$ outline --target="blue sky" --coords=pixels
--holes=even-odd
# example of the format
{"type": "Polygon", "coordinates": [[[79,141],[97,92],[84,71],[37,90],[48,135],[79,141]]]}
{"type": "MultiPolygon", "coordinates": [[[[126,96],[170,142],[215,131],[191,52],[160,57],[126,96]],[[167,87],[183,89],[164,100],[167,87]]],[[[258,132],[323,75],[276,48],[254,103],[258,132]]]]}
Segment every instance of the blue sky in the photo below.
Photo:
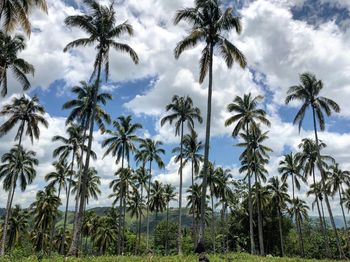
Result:
{"type": "MultiPolygon", "coordinates": [[[[238,142],[230,136],[231,128],[224,128],[223,123],[229,115],[226,111],[226,106],[234,97],[249,92],[262,95],[266,98],[261,106],[266,109],[272,123],[268,145],[274,149],[268,168],[271,176],[277,175],[277,165],[283,154],[291,150],[295,151],[301,139],[306,136],[312,137],[311,123],[308,114],[301,135],[292,123],[298,105],[284,106],[284,100],[288,87],[298,83],[298,74],[307,71],[312,71],[325,82],[324,95],[334,99],[342,106],[341,115],[327,119],[327,131],[319,136],[329,145],[326,153],[333,154],[344,168],[350,168],[348,146],[350,146],[350,110],[347,106],[350,96],[350,58],[346,51],[350,37],[350,33],[348,29],[350,4],[340,0],[271,0],[251,1],[237,1],[238,13],[242,17],[243,31],[240,37],[231,32],[227,37],[239,47],[247,57],[249,69],[242,70],[236,65],[229,71],[219,58],[215,56],[214,79],[213,115],[210,159],[217,164],[232,168],[235,178],[241,178],[238,172],[240,148],[232,146],[238,142]]],[[[164,157],[166,170],[153,170],[156,177],[164,183],[178,184],[177,166],[173,161],[171,149],[177,145],[179,138],[174,138],[174,130],[168,126],[160,128],[159,120],[165,113],[165,106],[174,94],[191,96],[196,104],[202,109],[202,114],[205,119],[206,90],[207,82],[200,86],[198,82],[198,63],[201,47],[185,52],[179,60],[175,60],[172,52],[177,42],[184,37],[189,27],[184,23],[174,27],[172,20],[174,12],[181,7],[193,5],[192,0],[144,0],[141,6],[137,0],[116,1],[118,22],[127,20],[135,27],[135,37],[123,37],[123,41],[129,43],[139,53],[141,64],[135,67],[127,56],[111,52],[111,60],[110,81],[104,86],[113,94],[113,100],[105,107],[114,119],[121,115],[132,115],[135,122],[141,123],[146,131],[139,132],[143,136],[148,136],[163,141],[167,153],[164,157]]],[[[37,179],[27,192],[14,198],[16,202],[26,205],[32,201],[36,191],[44,186],[43,176],[53,168],[49,165],[52,161],[51,152],[55,145],[50,142],[50,138],[57,133],[64,133],[64,118],[68,112],[61,110],[63,103],[72,98],[70,88],[82,80],[87,80],[92,71],[94,49],[78,49],[70,53],[63,53],[62,49],[69,41],[85,35],[78,29],[67,29],[63,23],[64,17],[81,12],[79,0],[63,1],[49,2],[49,17],[39,13],[33,14],[32,21],[35,30],[28,42],[28,47],[22,56],[36,66],[36,76],[32,79],[33,87],[29,94],[38,95],[48,114],[50,125],[49,131],[42,131],[42,136],[38,142],[31,146],[38,150],[40,163],[37,179]]],[[[99,200],[92,202],[90,206],[109,205],[111,201],[106,197],[109,193],[108,185],[116,168],[111,157],[102,159],[103,150],[100,145],[102,137],[97,134],[94,147],[100,158],[94,164],[102,178],[103,193],[99,200]]],[[[0,141],[2,151],[8,150],[14,137],[10,134],[0,141]]],[[[185,187],[189,185],[190,177],[189,169],[185,169],[185,187]]],[[[204,139],[204,124],[197,127],[200,137],[204,139]]],[[[299,195],[304,198],[306,187],[303,187],[299,195]]],[[[14,93],[20,90],[12,80],[14,93]]],[[[0,196],[5,196],[5,192],[0,192],[0,196]]],[[[232,5],[231,1],[226,4],[232,5]]]]}

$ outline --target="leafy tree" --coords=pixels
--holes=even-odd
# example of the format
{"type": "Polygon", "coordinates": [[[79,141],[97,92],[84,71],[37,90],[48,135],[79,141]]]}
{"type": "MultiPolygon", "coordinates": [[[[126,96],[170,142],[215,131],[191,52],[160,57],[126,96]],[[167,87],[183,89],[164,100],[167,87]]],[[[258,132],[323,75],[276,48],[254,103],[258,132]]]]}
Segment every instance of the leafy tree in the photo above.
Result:
{"type": "Polygon", "coordinates": [[[29,19],[29,14],[36,8],[40,9],[46,13],[48,10],[46,0],[25,0],[27,1],[19,0],[4,0],[0,2],[0,18],[3,22],[3,27],[4,31],[8,33],[14,31],[18,24],[29,37],[31,33],[31,25],[29,19]]]}
{"type": "Polygon", "coordinates": [[[10,70],[13,75],[23,88],[23,90],[28,90],[31,86],[29,81],[26,75],[30,74],[34,77],[34,67],[29,63],[23,59],[18,57],[18,54],[25,49],[26,46],[24,36],[17,34],[13,36],[8,35],[2,31],[0,31],[0,47],[1,51],[0,58],[0,80],[1,96],[4,97],[7,95],[8,89],[8,75],[10,70]]]}
{"type": "MultiPolygon", "coordinates": [[[[324,113],[329,117],[333,112],[340,112],[340,107],[336,102],[326,97],[320,96],[320,92],[324,86],[322,81],[317,79],[315,75],[311,73],[304,73],[300,75],[300,85],[291,86],[288,91],[288,94],[284,103],[288,104],[292,101],[301,101],[302,105],[295,117],[293,123],[298,125],[300,131],[305,116],[306,110],[311,107],[312,114],[317,153],[317,162],[321,172],[321,180],[324,190],[326,187],[326,175],[321,163],[320,151],[317,127],[317,121],[322,132],[325,128],[325,122],[324,113]]],[[[327,194],[325,194],[325,200],[335,236],[340,257],[345,257],[340,241],[334,220],[332,209],[329,202],[327,194]]]]}
{"type": "Polygon", "coordinates": [[[24,132],[30,139],[33,144],[34,138],[39,139],[40,134],[40,130],[39,125],[42,125],[47,128],[48,127],[48,123],[44,116],[45,110],[43,106],[39,104],[39,100],[35,95],[32,99],[24,95],[22,97],[13,97],[11,104],[6,104],[0,112],[0,116],[7,116],[8,118],[0,127],[0,137],[5,135],[12,129],[19,124],[18,130],[15,137],[15,140],[19,140],[18,144],[20,147],[24,132]]]}
{"type": "Polygon", "coordinates": [[[177,59],[184,51],[195,46],[201,42],[205,42],[205,46],[202,52],[202,56],[200,60],[200,73],[199,82],[202,84],[208,72],[209,75],[207,113],[205,146],[204,153],[204,172],[202,192],[201,219],[198,241],[204,247],[205,212],[206,206],[206,199],[207,181],[209,154],[212,98],[213,80],[213,62],[214,50],[217,49],[230,69],[236,61],[242,68],[246,68],[246,60],[244,56],[235,45],[225,38],[225,34],[233,28],[239,34],[242,29],[241,23],[239,18],[234,16],[232,8],[222,9],[219,0],[213,0],[209,1],[203,0],[195,0],[195,8],[183,8],[177,12],[174,22],[177,24],[182,21],[186,21],[191,25],[191,29],[188,36],[187,36],[177,44],[174,52],[177,59]]]}
{"type": "Polygon", "coordinates": [[[8,192],[8,196],[6,208],[6,213],[4,222],[0,254],[3,256],[5,253],[5,246],[7,242],[7,235],[9,222],[10,218],[13,199],[17,184],[19,181],[20,188],[23,193],[26,189],[27,185],[30,185],[33,181],[36,175],[35,166],[39,165],[38,164],[38,160],[34,157],[36,156],[35,152],[31,151],[26,151],[21,145],[17,145],[9,151],[9,152],[4,154],[1,159],[2,164],[0,166],[0,180],[4,179],[3,180],[3,186],[4,190],[8,192]]]}
{"type": "MultiPolygon", "coordinates": [[[[251,93],[243,95],[243,97],[237,96],[234,99],[232,103],[227,106],[227,111],[234,114],[225,121],[225,126],[229,126],[236,123],[232,133],[232,137],[238,137],[239,133],[244,131],[248,137],[249,127],[251,125],[255,126],[259,123],[263,123],[267,126],[270,126],[270,123],[266,116],[266,112],[262,109],[258,108],[259,103],[264,98],[261,96],[252,97],[251,93]]],[[[252,172],[247,175],[249,187],[249,212],[250,234],[250,240],[251,254],[255,254],[255,248],[253,226],[253,208],[251,202],[251,178],[252,172]]],[[[259,240],[260,245],[264,244],[259,240]]]]}
{"type": "Polygon", "coordinates": [[[115,222],[111,219],[111,217],[106,216],[108,217],[100,217],[98,221],[98,225],[96,231],[93,236],[95,243],[95,244],[97,248],[98,246],[100,255],[103,255],[108,248],[108,247],[112,245],[112,243],[116,241],[117,235],[117,230],[113,227],[110,226],[115,222]]]}
{"type": "Polygon", "coordinates": [[[17,245],[21,245],[23,239],[27,234],[29,226],[29,214],[27,210],[20,207],[20,205],[15,205],[11,212],[11,217],[9,223],[9,231],[8,248],[10,249],[15,246],[17,245]]]}
{"type": "Polygon", "coordinates": [[[161,126],[162,126],[169,121],[170,126],[175,120],[175,136],[180,135],[180,146],[179,159],[177,159],[180,163],[179,174],[180,174],[179,197],[179,212],[178,247],[178,254],[182,254],[182,249],[181,245],[182,241],[182,194],[183,172],[183,164],[184,154],[183,149],[184,145],[183,141],[184,135],[184,125],[186,121],[187,123],[188,129],[193,130],[194,128],[194,120],[196,120],[200,123],[202,123],[202,119],[199,107],[194,107],[192,99],[188,96],[180,97],[176,95],[172,97],[172,102],[166,106],[166,111],[170,113],[161,119],[161,126]]]}
{"type": "Polygon", "coordinates": [[[129,45],[115,41],[116,38],[121,36],[124,33],[133,34],[133,29],[131,25],[126,22],[116,26],[116,15],[112,3],[108,6],[100,5],[96,0],[83,0],[90,10],[89,14],[68,16],[65,20],[65,24],[70,27],[79,27],[89,35],[88,37],[78,39],[71,42],[64,48],[64,52],[73,48],[81,46],[90,46],[96,44],[97,55],[94,64],[94,69],[91,78],[95,78],[95,86],[93,94],[93,100],[88,140],[88,147],[81,185],[82,187],[80,204],[75,223],[73,235],[73,239],[69,254],[73,255],[77,253],[80,234],[83,219],[84,203],[86,192],[87,175],[90,162],[90,153],[92,144],[94,125],[94,121],[96,113],[97,96],[99,91],[99,87],[101,79],[101,75],[102,67],[104,67],[105,78],[107,81],[109,74],[109,52],[111,48],[120,51],[128,53],[132,59],[134,63],[138,63],[139,59],[136,53],[129,45]]]}
{"type": "Polygon", "coordinates": [[[152,164],[154,160],[155,162],[159,168],[163,168],[164,164],[160,156],[165,154],[165,150],[159,147],[163,145],[163,143],[159,141],[154,141],[148,138],[146,139],[141,141],[138,152],[135,156],[136,161],[139,162],[141,161],[145,163],[149,161],[149,176],[147,190],[147,211],[146,215],[147,219],[147,230],[146,247],[148,250],[149,246],[149,212],[150,194],[151,183],[152,171],[152,164]]]}

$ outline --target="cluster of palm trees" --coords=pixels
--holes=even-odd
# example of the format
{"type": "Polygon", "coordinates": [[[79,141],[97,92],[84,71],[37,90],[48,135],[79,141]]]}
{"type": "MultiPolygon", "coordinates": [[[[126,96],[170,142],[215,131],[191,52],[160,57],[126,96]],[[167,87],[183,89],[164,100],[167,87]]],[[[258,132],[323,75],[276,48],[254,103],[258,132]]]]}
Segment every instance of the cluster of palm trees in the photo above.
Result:
{"type": "MultiPolygon", "coordinates": [[[[300,151],[285,155],[279,166],[280,177],[272,177],[267,181],[269,156],[272,151],[266,144],[270,125],[266,111],[259,106],[263,97],[250,94],[235,97],[226,110],[233,115],[225,121],[225,126],[233,126],[232,137],[237,140],[237,146],[241,148],[239,172],[245,175],[243,182],[247,187],[245,198],[237,198],[237,186],[241,181],[235,180],[230,170],[210,162],[210,140],[214,53],[221,57],[230,69],[236,61],[241,68],[246,68],[246,59],[236,46],[225,37],[230,30],[234,30],[239,34],[242,29],[240,19],[234,16],[231,8],[224,9],[218,0],[196,0],[194,7],[181,9],[175,14],[175,24],[185,21],[190,24],[191,29],[188,35],[177,44],[174,52],[177,59],[186,50],[204,42],[204,47],[200,61],[199,81],[202,85],[208,74],[208,97],[204,143],[200,141],[195,130],[203,121],[200,111],[189,96],[174,96],[166,108],[166,115],[160,120],[161,126],[175,124],[175,136],[179,136],[179,145],[172,151],[179,166],[179,180],[178,195],[173,185],[162,183],[151,178],[154,165],[164,168],[162,157],[165,153],[162,142],[139,136],[142,125],[133,121],[131,116],[121,116],[113,121],[103,107],[112,99],[112,95],[100,90],[101,83],[109,78],[109,53],[111,49],[127,53],[136,65],[139,61],[138,55],[129,45],[116,41],[122,34],[133,35],[133,27],[126,22],[117,25],[113,3],[107,6],[92,0],[84,0],[88,12],[82,15],[69,16],[65,20],[66,27],[80,27],[88,36],[69,42],[63,52],[80,47],[95,46],[96,54],[90,79],[72,88],[75,98],[65,103],[62,108],[70,111],[66,120],[66,135],[55,135],[51,140],[59,145],[54,151],[53,172],[46,175],[47,186],[38,192],[35,201],[27,211],[12,205],[18,183],[23,192],[35,179],[38,162],[34,151],[25,149],[22,144],[25,135],[32,141],[39,139],[41,126],[48,127],[44,108],[37,97],[22,96],[16,97],[0,111],[0,116],[5,117],[5,121],[0,127],[0,137],[17,128],[14,139],[17,144],[1,158],[0,177],[8,197],[3,227],[0,251],[1,256],[22,240],[21,235],[25,233],[29,216],[33,215],[31,238],[36,251],[49,253],[56,251],[65,255],[78,255],[85,236],[85,247],[90,242],[102,255],[112,246],[118,255],[123,255],[127,228],[126,217],[128,213],[137,220],[137,243],[135,253],[141,253],[141,232],[142,218],[146,220],[146,250],[151,249],[150,232],[150,213],[155,212],[156,221],[160,212],[167,211],[167,231],[169,219],[169,202],[178,200],[178,225],[177,254],[183,254],[183,168],[189,164],[191,168],[191,184],[186,193],[187,207],[192,219],[192,238],[195,249],[199,252],[205,251],[205,227],[210,223],[210,230],[212,251],[216,253],[218,229],[224,236],[220,245],[225,252],[229,249],[229,215],[239,208],[246,207],[249,218],[249,246],[252,254],[265,255],[264,211],[272,203],[277,214],[281,256],[285,254],[283,230],[283,220],[287,213],[291,218],[299,237],[300,255],[304,256],[303,221],[307,218],[308,206],[295,192],[312,180],[307,195],[314,195],[319,219],[319,224],[326,250],[325,256],[332,257],[330,243],[331,239],[325,218],[324,201],[327,208],[339,256],[345,257],[340,234],[335,224],[329,197],[338,197],[344,220],[346,235],[348,231],[344,208],[350,208],[349,171],[343,171],[332,157],[320,153],[327,146],[318,138],[318,127],[322,132],[325,128],[325,117],[341,110],[335,101],[319,95],[323,88],[323,82],[310,73],[300,74],[300,84],[290,87],[286,99],[286,104],[296,100],[303,103],[294,120],[301,130],[307,110],[311,110],[315,138],[304,138],[299,146],[300,151]],[[101,181],[92,162],[98,157],[92,149],[93,135],[97,128],[105,137],[102,146],[106,150],[104,155],[115,158],[116,168],[115,177],[110,184],[113,207],[106,216],[98,217],[86,210],[90,199],[98,199],[101,181]],[[73,228],[69,230],[68,211],[72,194],[75,202],[73,228]],[[63,203],[65,208],[62,228],[56,226],[60,213],[58,209],[63,203]],[[222,228],[217,228],[217,213],[220,208],[222,228]],[[292,198],[288,193],[288,180],[291,180],[292,198]],[[65,194],[66,203],[61,202],[61,193],[65,194]]],[[[8,89],[8,74],[10,70],[25,90],[31,87],[27,74],[34,74],[34,66],[17,56],[25,47],[24,36],[12,34],[18,25],[29,37],[30,29],[29,15],[35,7],[47,11],[45,0],[27,1],[5,0],[0,2],[0,84],[2,96],[6,96],[8,89]]],[[[350,235],[347,239],[350,247],[350,235]]]]}

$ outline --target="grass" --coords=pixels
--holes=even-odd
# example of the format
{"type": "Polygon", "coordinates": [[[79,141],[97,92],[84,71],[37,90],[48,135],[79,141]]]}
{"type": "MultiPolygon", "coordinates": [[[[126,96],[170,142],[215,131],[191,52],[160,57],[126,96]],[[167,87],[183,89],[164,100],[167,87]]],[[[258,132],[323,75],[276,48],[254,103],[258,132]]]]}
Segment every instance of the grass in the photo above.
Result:
{"type": "MultiPolygon", "coordinates": [[[[151,257],[132,257],[134,256],[126,257],[119,257],[105,256],[97,257],[75,258],[69,258],[65,259],[61,257],[52,258],[48,259],[43,259],[42,262],[60,262],[64,261],[71,262],[148,262],[146,261],[153,262],[194,262],[198,261],[198,257],[193,255],[191,256],[185,256],[181,257],[177,256],[169,257],[161,257],[157,256],[151,257]]],[[[334,260],[315,260],[296,258],[288,258],[268,257],[264,257],[252,256],[248,254],[242,253],[233,253],[235,254],[219,255],[210,255],[209,257],[211,262],[221,262],[225,261],[230,262],[238,261],[243,262],[268,262],[272,261],[279,262],[306,262],[317,261],[330,262],[334,260]]],[[[0,262],[8,262],[12,261],[25,262],[38,261],[36,257],[32,255],[32,257],[25,258],[18,260],[2,258],[0,262]]]]}

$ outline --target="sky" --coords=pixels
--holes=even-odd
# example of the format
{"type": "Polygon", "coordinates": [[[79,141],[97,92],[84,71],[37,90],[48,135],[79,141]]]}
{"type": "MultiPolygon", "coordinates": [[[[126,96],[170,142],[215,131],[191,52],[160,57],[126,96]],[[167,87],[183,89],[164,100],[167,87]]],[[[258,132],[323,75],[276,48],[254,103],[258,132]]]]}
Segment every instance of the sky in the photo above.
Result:
{"type": "MultiPolygon", "coordinates": [[[[248,66],[244,71],[236,64],[230,70],[216,53],[214,62],[212,129],[210,160],[216,164],[231,169],[235,180],[243,177],[238,173],[240,149],[234,146],[239,141],[231,137],[232,127],[225,127],[224,122],[230,116],[225,107],[238,95],[249,93],[265,96],[261,105],[267,112],[271,124],[267,145],[273,149],[268,167],[269,177],[278,175],[278,164],[284,154],[291,151],[296,152],[302,137],[313,137],[310,111],[306,115],[305,124],[300,132],[292,123],[300,103],[285,106],[284,101],[288,87],[299,83],[299,73],[312,72],[325,83],[321,94],[338,102],[342,112],[327,119],[326,130],[318,135],[328,145],[324,152],[334,157],[343,169],[350,169],[350,106],[350,54],[348,50],[350,35],[350,2],[346,0],[237,0],[224,2],[225,6],[234,7],[241,18],[243,29],[240,35],[232,31],[226,36],[247,56],[248,66]]],[[[174,94],[191,96],[195,105],[201,109],[202,115],[206,116],[207,80],[201,86],[198,81],[199,61],[202,45],[187,51],[176,61],[173,54],[176,43],[182,39],[191,28],[185,23],[174,26],[173,20],[176,10],[194,5],[193,0],[142,0],[117,0],[115,4],[118,24],[127,21],[134,27],[134,37],[124,36],[119,40],[131,45],[139,55],[140,63],[135,66],[127,55],[111,51],[110,80],[102,85],[102,90],[112,93],[114,99],[105,107],[114,119],[121,115],[132,115],[134,121],[142,124],[144,128],[138,135],[162,141],[167,152],[164,156],[165,169],[153,169],[154,177],[164,183],[170,183],[178,188],[179,182],[178,167],[170,150],[179,144],[179,137],[175,137],[174,128],[168,125],[160,127],[160,119],[166,115],[165,108],[174,94]]],[[[29,140],[24,141],[24,146],[37,152],[39,163],[36,180],[24,192],[16,191],[13,203],[27,207],[35,198],[35,194],[45,186],[44,176],[52,170],[52,152],[59,144],[51,142],[52,135],[65,135],[65,118],[69,112],[62,109],[63,103],[74,97],[70,91],[71,87],[89,79],[96,52],[94,48],[79,48],[65,54],[62,49],[72,40],[85,36],[84,32],[76,28],[67,28],[63,22],[65,17],[86,12],[81,0],[57,1],[48,1],[49,9],[48,16],[38,11],[31,15],[33,30],[26,49],[19,55],[35,66],[35,76],[30,79],[32,87],[28,95],[37,95],[47,111],[48,129],[41,128],[40,140],[31,144],[29,140]]],[[[111,205],[112,199],[107,198],[111,191],[108,186],[118,168],[111,156],[103,158],[104,150],[101,146],[104,137],[96,131],[93,147],[99,158],[92,163],[101,178],[101,195],[98,200],[90,201],[90,207],[111,205]]],[[[0,155],[8,151],[15,144],[13,131],[0,139],[0,155]]],[[[20,86],[11,78],[9,96],[0,99],[0,106],[10,102],[12,97],[22,92],[20,86]]],[[[190,165],[184,168],[184,192],[191,182],[190,165]]],[[[305,198],[306,186],[302,186],[298,196],[311,204],[312,199],[305,198]]],[[[205,126],[196,124],[200,139],[204,140],[205,126]]],[[[0,187],[1,207],[5,206],[7,193],[0,187]]],[[[336,197],[333,201],[336,216],[341,213],[336,197]]],[[[5,118],[0,118],[0,124],[4,122],[5,118]]],[[[70,209],[75,206],[71,200],[70,209]]],[[[61,198],[65,203],[65,194],[61,198]]]]}

